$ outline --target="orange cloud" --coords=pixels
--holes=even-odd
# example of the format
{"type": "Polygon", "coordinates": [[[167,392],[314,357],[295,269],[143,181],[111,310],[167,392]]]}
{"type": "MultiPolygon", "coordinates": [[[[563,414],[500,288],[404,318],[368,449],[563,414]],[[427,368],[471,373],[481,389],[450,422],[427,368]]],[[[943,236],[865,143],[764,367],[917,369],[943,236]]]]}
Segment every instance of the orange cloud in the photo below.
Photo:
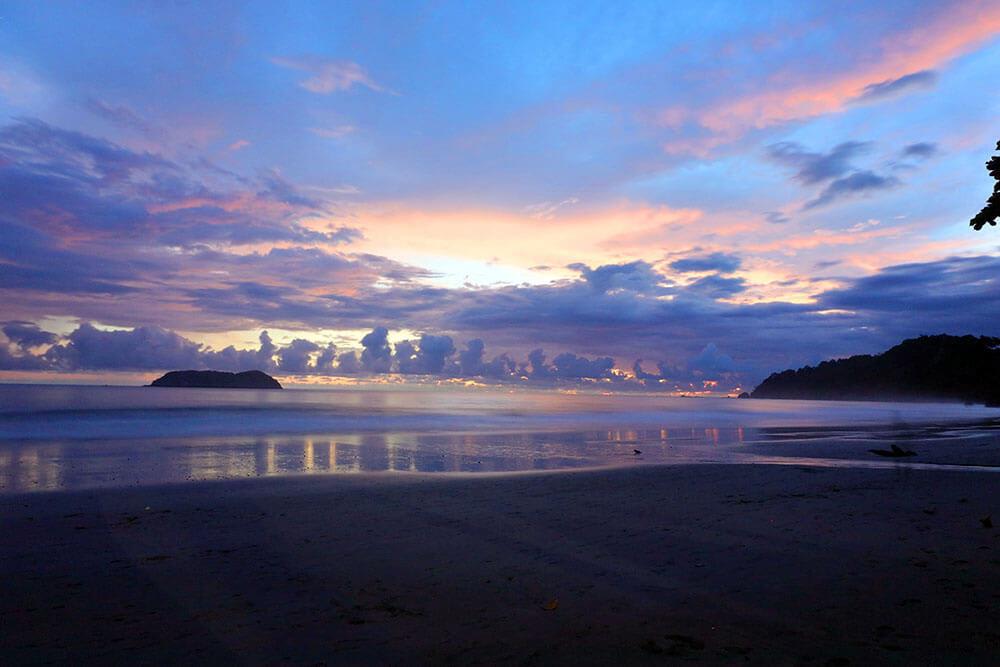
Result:
{"type": "Polygon", "coordinates": [[[637,251],[639,257],[660,258],[662,248],[647,243],[640,233],[633,238],[627,237],[643,230],[657,230],[689,228],[703,217],[703,212],[696,209],[682,209],[623,201],[606,207],[586,209],[581,203],[551,211],[551,217],[540,220],[532,209],[515,213],[488,209],[440,210],[412,208],[403,203],[368,206],[354,211],[349,223],[365,228],[366,240],[357,245],[392,257],[427,256],[443,256],[481,261],[494,261],[526,267],[538,265],[561,266],[574,262],[602,263],[614,260],[617,253],[637,251]]]}
{"type": "Polygon", "coordinates": [[[876,239],[881,239],[897,237],[904,234],[904,230],[897,228],[876,228],[863,231],[856,229],[841,231],[817,230],[808,235],[785,237],[761,244],[748,245],[746,249],[754,252],[789,251],[795,251],[812,249],[823,246],[840,245],[855,245],[876,239]]]}

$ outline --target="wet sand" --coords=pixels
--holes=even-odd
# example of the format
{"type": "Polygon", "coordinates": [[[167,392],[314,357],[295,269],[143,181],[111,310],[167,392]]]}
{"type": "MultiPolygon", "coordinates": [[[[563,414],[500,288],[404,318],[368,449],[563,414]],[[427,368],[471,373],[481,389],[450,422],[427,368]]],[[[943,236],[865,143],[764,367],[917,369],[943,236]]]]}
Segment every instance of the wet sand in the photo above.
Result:
{"type": "Polygon", "coordinates": [[[582,663],[692,661],[713,664],[994,664],[1000,648],[1000,531],[979,521],[989,515],[1000,525],[1000,474],[913,469],[820,468],[789,465],[694,465],[476,477],[382,474],[333,477],[298,477],[0,497],[0,577],[0,654],[5,664],[104,663],[356,664],[361,663],[582,663]]]}

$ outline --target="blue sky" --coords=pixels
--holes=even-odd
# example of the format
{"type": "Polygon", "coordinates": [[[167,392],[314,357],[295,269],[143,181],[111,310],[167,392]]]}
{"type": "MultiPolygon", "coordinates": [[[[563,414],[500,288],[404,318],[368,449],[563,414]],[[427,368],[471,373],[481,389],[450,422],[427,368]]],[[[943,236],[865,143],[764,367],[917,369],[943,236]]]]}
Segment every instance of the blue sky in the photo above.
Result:
{"type": "Polygon", "coordinates": [[[325,377],[359,372],[323,350],[362,354],[362,335],[385,326],[390,347],[411,340],[388,368],[463,376],[459,355],[467,340],[484,340],[484,359],[510,355],[513,376],[532,376],[527,354],[537,348],[603,360],[590,370],[563,357],[565,371],[547,361],[534,376],[630,381],[638,357],[658,385],[684,389],[743,387],[782,367],[888,347],[902,337],[937,332],[997,334],[996,230],[971,231],[966,224],[992,188],[983,166],[997,140],[1000,97],[993,81],[1000,65],[1000,8],[989,2],[814,3],[296,3],[288,8],[269,3],[0,3],[0,264],[1,329],[0,374],[150,372],[180,361],[149,348],[153,341],[194,352],[193,365],[250,363],[249,358],[211,356],[230,346],[275,372],[325,377]],[[905,276],[909,290],[928,297],[901,323],[890,302],[855,297],[885,284],[879,276],[905,276]],[[120,361],[75,350],[74,336],[136,347],[120,361]],[[439,357],[441,335],[454,341],[442,367],[422,365],[420,340],[439,357]],[[273,339],[274,354],[259,353],[262,330],[273,339]],[[24,326],[52,334],[24,343],[24,326]]]}

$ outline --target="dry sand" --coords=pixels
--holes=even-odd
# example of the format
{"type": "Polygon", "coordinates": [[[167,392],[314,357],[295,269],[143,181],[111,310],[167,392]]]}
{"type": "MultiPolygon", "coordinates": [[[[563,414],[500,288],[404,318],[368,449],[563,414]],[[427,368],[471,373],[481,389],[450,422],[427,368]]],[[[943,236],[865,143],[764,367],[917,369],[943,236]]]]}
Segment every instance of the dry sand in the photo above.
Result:
{"type": "Polygon", "coordinates": [[[0,536],[0,658],[7,665],[53,662],[139,664],[227,662],[231,664],[320,663],[539,663],[680,662],[776,664],[996,664],[1000,651],[1000,531],[979,521],[999,509],[1000,474],[984,472],[838,469],[758,465],[693,465],[467,478],[382,474],[351,477],[306,477],[3,497],[0,536]]]}

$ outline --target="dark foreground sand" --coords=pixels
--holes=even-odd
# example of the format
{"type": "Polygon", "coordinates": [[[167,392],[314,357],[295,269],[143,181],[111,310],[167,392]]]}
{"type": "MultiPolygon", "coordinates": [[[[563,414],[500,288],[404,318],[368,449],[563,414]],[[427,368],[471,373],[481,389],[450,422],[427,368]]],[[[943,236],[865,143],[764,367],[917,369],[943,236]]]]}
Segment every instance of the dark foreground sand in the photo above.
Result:
{"type": "Polygon", "coordinates": [[[980,472],[826,469],[786,466],[706,465],[477,478],[382,475],[348,478],[293,478],[1,498],[0,661],[7,665],[54,662],[135,664],[194,663],[540,663],[679,662],[779,664],[996,664],[1000,656],[1000,530],[984,527],[980,519],[1000,509],[1000,474],[980,472]]]}

